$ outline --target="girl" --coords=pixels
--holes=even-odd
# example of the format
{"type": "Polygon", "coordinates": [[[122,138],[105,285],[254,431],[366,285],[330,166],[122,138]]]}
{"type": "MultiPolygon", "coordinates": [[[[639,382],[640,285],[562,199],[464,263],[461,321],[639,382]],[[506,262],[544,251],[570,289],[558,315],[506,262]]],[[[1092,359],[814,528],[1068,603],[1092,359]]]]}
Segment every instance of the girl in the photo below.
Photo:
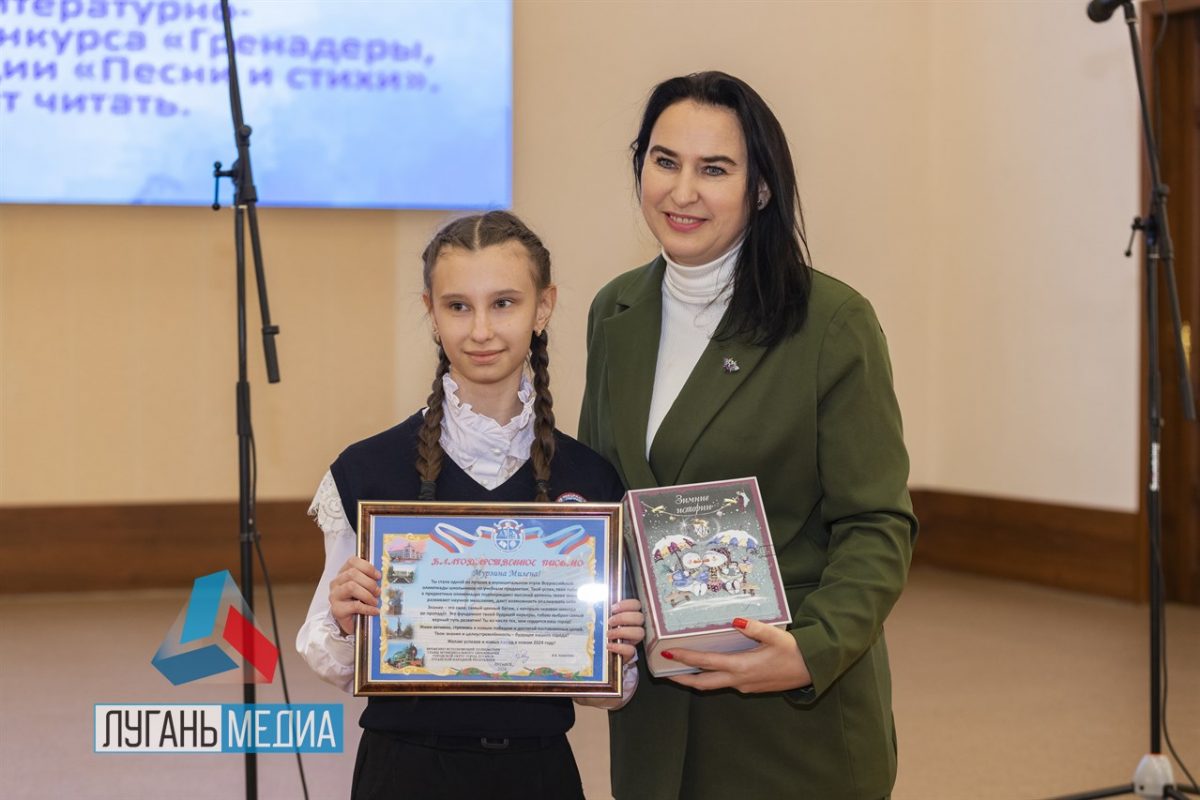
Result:
{"type": "MultiPolygon", "coordinates": [[[[349,691],[353,678],[354,632],[357,615],[379,615],[381,573],[356,555],[355,521],[345,514],[362,499],[521,502],[561,499],[619,501],[623,491],[616,473],[602,458],[554,428],[545,330],[556,302],[548,252],[537,236],[512,214],[497,211],[452,221],[435,236],[424,252],[424,302],[430,316],[440,361],[426,408],[389,430],[346,448],[323,478],[310,510],[326,536],[326,566],[297,642],[298,651],[322,678],[349,691]]],[[[400,796],[428,798],[583,798],[580,778],[565,734],[575,720],[571,702],[565,698],[480,697],[371,697],[359,722],[363,728],[351,795],[357,800],[400,796]]],[[[629,659],[644,634],[639,601],[626,599],[612,608],[608,649],[629,659]]],[[[635,671],[628,682],[624,703],[636,685],[635,671]]]]}
{"type": "Polygon", "coordinates": [[[627,487],[642,488],[757,475],[793,617],[788,632],[745,618],[731,621],[758,644],[744,653],[720,654],[673,648],[670,655],[700,673],[646,681],[628,706],[610,716],[614,795],[620,800],[714,800],[727,797],[879,800],[889,794],[896,774],[896,747],[883,623],[904,585],[917,528],[906,486],[908,466],[885,341],[869,302],[845,284],[809,267],[792,159],[781,125],[761,97],[744,82],[723,73],[708,72],[671,79],[654,88],[633,148],[633,169],[643,214],[663,253],[652,262],[617,278],[598,293],[591,310],[587,380],[579,437],[617,466],[627,487]]]}

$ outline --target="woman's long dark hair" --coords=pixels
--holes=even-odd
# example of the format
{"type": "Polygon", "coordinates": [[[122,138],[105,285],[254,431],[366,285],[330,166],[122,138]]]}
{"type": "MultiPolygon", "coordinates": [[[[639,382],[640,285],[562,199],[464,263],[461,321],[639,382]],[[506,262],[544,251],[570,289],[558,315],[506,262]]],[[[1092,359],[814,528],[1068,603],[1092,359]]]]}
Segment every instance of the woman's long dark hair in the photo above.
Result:
{"type": "MultiPolygon", "coordinates": [[[[438,259],[445,250],[455,248],[472,252],[514,241],[520,243],[529,254],[535,286],[539,294],[551,284],[551,261],[549,252],[537,235],[513,214],[503,211],[492,211],[458,219],[443,227],[430,242],[423,253],[423,279],[426,292],[431,292],[433,273],[438,259]]],[[[535,392],[534,409],[534,436],[530,454],[536,485],[535,501],[544,502],[549,499],[550,465],[555,453],[555,421],[549,384],[548,334],[544,331],[531,335],[530,364],[535,392]]],[[[439,361],[427,403],[428,408],[418,437],[417,470],[421,478],[420,501],[430,501],[436,498],[436,482],[441,470],[444,454],[440,442],[445,396],[442,379],[450,367],[449,359],[439,341],[438,350],[439,361]]]]}
{"type": "Polygon", "coordinates": [[[812,282],[811,269],[793,163],[783,128],[763,99],[746,82],[722,72],[709,71],[669,79],[655,86],[646,105],[637,137],[631,146],[634,177],[640,195],[641,175],[654,125],[663,111],[676,103],[689,100],[705,105],[727,108],[737,116],[746,142],[748,158],[746,193],[748,219],[746,235],[735,270],[732,296],[726,313],[715,335],[719,339],[744,338],[760,346],[773,346],[803,326],[812,282]],[[764,208],[757,208],[758,188],[765,184],[771,195],[764,208]]]}

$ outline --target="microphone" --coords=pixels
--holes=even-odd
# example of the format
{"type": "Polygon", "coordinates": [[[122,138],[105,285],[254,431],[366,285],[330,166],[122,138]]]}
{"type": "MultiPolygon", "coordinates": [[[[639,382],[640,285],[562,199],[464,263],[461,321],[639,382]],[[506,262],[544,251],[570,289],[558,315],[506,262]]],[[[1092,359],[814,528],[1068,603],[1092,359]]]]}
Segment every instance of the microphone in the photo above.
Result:
{"type": "Polygon", "coordinates": [[[1091,0],[1088,5],[1087,10],[1087,15],[1092,21],[1097,23],[1104,22],[1111,18],[1117,9],[1125,4],[1126,0],[1091,0]]]}

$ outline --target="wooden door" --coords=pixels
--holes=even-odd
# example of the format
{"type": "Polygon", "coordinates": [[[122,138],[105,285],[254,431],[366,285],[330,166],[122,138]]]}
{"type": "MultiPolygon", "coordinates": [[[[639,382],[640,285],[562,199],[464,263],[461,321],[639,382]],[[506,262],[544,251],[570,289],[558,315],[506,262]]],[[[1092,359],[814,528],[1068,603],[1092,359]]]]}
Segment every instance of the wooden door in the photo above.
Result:
{"type": "MultiPolygon", "coordinates": [[[[1169,187],[1168,214],[1175,251],[1175,270],[1191,385],[1196,393],[1200,344],[1200,1],[1184,0],[1166,3],[1169,16],[1165,37],[1158,52],[1157,91],[1161,105],[1160,150],[1163,182],[1169,187]]],[[[1180,400],[1176,349],[1170,312],[1160,283],[1162,303],[1159,328],[1164,422],[1162,445],[1163,558],[1167,599],[1200,605],[1200,424],[1185,421],[1180,400]]],[[[1141,5],[1144,21],[1144,44],[1152,43],[1162,27],[1161,4],[1156,2],[1141,5]]],[[[1150,61],[1146,62],[1147,80],[1152,76],[1150,61]]]]}

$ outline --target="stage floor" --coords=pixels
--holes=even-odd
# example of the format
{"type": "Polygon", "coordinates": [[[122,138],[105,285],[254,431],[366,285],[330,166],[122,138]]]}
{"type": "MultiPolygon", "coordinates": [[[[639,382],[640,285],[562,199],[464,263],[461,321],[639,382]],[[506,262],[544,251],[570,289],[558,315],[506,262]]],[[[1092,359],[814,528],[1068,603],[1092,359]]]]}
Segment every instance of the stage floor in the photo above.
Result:
{"type": "MultiPolygon", "coordinates": [[[[887,626],[894,676],[901,773],[892,800],[1029,799],[1125,783],[1149,745],[1147,606],[918,567],[887,626]]],[[[236,798],[243,795],[243,760],[237,755],[98,755],[93,752],[92,708],[95,703],[241,702],[241,688],[229,686],[170,686],[149,661],[187,598],[186,590],[119,593],[0,596],[0,795],[12,800],[153,798],[165,795],[191,800],[236,798]]],[[[312,800],[346,797],[358,738],[357,716],[363,702],[318,681],[298,657],[292,643],[311,596],[311,587],[285,586],[275,592],[293,702],[343,702],[346,710],[346,753],[304,757],[312,800]]],[[[1169,717],[1175,746],[1200,777],[1200,608],[1168,605],[1169,717]]],[[[606,713],[580,707],[572,739],[589,798],[609,798],[606,713]]],[[[261,755],[259,763],[259,798],[301,798],[294,756],[261,755]]],[[[283,702],[278,680],[258,690],[260,702],[283,702]]],[[[265,591],[256,593],[259,621],[268,626],[265,591]]]]}

